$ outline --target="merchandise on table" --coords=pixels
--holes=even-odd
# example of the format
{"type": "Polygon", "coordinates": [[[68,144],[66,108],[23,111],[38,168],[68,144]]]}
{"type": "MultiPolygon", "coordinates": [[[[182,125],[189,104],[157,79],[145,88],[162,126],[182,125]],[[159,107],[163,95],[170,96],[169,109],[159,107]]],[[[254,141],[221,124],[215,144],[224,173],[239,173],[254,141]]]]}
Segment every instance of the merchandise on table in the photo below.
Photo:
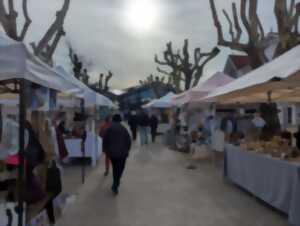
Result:
{"type": "Polygon", "coordinates": [[[297,152],[289,145],[289,141],[278,136],[274,136],[272,140],[268,141],[261,141],[263,140],[257,141],[251,141],[241,140],[241,141],[240,145],[243,150],[249,151],[253,151],[259,153],[265,154],[269,154],[273,157],[281,158],[284,159],[288,159],[297,157],[297,152]]]}

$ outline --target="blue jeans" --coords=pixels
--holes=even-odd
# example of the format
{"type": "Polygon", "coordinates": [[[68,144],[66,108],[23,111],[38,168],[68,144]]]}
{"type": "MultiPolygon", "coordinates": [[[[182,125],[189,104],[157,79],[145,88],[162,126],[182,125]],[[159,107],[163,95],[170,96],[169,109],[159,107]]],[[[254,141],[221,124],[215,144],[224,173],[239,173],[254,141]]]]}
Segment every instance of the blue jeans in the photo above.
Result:
{"type": "Polygon", "coordinates": [[[140,141],[142,146],[148,144],[148,127],[139,127],[139,129],[140,141]]]}

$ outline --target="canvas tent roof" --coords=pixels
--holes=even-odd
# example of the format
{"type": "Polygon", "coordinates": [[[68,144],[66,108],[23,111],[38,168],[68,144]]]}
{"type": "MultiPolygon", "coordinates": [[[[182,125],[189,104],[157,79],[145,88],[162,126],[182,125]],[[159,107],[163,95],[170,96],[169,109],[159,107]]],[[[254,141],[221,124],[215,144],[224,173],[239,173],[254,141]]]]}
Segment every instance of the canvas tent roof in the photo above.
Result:
{"type": "Polygon", "coordinates": [[[117,106],[108,98],[94,91],[73,76],[68,73],[62,66],[56,66],[56,71],[65,78],[67,79],[80,89],[72,91],[71,89],[70,93],[78,97],[83,98],[84,98],[85,102],[85,106],[89,107],[96,106],[107,106],[113,108],[117,108],[117,106]]]}
{"type": "Polygon", "coordinates": [[[169,92],[169,93],[162,97],[158,99],[153,100],[147,104],[142,107],[146,108],[169,108],[175,106],[173,101],[173,97],[176,95],[172,92],[169,92]]]}
{"type": "Polygon", "coordinates": [[[175,96],[173,99],[178,105],[182,105],[187,103],[191,103],[200,102],[203,97],[204,97],[217,88],[225,85],[233,81],[234,79],[228,75],[225,74],[221,72],[217,72],[209,78],[207,80],[201,81],[194,87],[187,91],[175,96]]]}
{"type": "Polygon", "coordinates": [[[15,79],[22,79],[22,78],[45,87],[61,91],[71,90],[76,88],[73,84],[61,76],[53,69],[41,61],[32,54],[23,43],[15,41],[7,37],[0,35],[0,81],[15,79]]]}
{"type": "Polygon", "coordinates": [[[213,100],[224,103],[243,103],[264,102],[268,100],[268,94],[270,94],[273,101],[287,101],[291,95],[288,93],[296,92],[299,85],[300,59],[300,45],[291,50],[255,70],[254,70],[240,78],[224,86],[217,89],[206,97],[205,99],[213,100]],[[289,82],[290,78],[294,81],[289,82]]]}

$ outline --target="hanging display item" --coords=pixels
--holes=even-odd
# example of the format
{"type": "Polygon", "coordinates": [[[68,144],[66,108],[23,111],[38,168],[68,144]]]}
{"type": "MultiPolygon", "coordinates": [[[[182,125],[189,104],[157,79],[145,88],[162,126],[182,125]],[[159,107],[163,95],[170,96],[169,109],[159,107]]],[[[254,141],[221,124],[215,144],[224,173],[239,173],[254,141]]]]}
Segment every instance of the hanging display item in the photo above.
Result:
{"type": "MultiPolygon", "coordinates": [[[[2,124],[2,135],[0,145],[0,160],[4,160],[8,158],[9,156],[13,156],[17,154],[19,150],[18,133],[19,135],[19,125],[14,119],[10,118],[4,118],[2,124]]],[[[28,132],[25,132],[25,144],[29,143],[28,142],[28,132]]]]}

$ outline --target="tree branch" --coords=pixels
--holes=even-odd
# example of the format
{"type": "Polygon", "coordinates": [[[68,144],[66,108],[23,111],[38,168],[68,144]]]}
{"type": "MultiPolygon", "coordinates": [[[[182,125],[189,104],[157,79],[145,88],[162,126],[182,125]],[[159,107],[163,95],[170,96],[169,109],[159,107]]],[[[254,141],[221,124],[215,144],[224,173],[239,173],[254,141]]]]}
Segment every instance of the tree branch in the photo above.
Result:
{"type": "Polygon", "coordinates": [[[224,45],[225,43],[224,36],[222,28],[222,26],[219,20],[218,15],[215,4],[214,0],[210,0],[210,5],[211,9],[214,22],[214,24],[217,30],[218,36],[218,44],[220,45],[224,45]]]}
{"type": "Polygon", "coordinates": [[[249,23],[248,20],[246,13],[246,1],[248,0],[241,0],[241,4],[240,9],[241,18],[242,22],[246,29],[248,36],[250,42],[252,31],[251,33],[251,28],[249,23]]]}
{"type": "Polygon", "coordinates": [[[9,31],[8,27],[7,12],[4,5],[4,0],[0,0],[0,19],[2,26],[6,33],[7,35],[8,33],[8,29],[9,31]]]}
{"type": "Polygon", "coordinates": [[[245,51],[245,48],[246,50],[248,46],[246,44],[238,43],[240,42],[226,41],[224,38],[222,27],[222,26],[219,20],[217,11],[215,5],[214,0],[210,0],[210,4],[213,18],[215,27],[216,27],[218,35],[218,45],[224,46],[225,47],[229,47],[235,50],[241,51],[245,51]]]}
{"type": "Polygon", "coordinates": [[[296,5],[295,0],[291,0],[290,4],[290,8],[288,13],[289,17],[293,16],[295,8],[296,5]]]}
{"type": "Polygon", "coordinates": [[[20,41],[23,41],[32,22],[32,21],[29,16],[28,11],[27,4],[27,0],[23,0],[22,7],[25,20],[25,22],[19,38],[20,41]]]}
{"type": "Polygon", "coordinates": [[[70,0],[64,0],[64,3],[62,9],[56,13],[56,18],[43,37],[38,44],[36,48],[35,53],[38,56],[40,56],[47,46],[48,44],[56,33],[58,31],[62,29],[63,27],[64,21],[69,8],[70,2],[70,0]]]}
{"type": "Polygon", "coordinates": [[[224,14],[229,24],[229,33],[231,37],[232,41],[236,40],[235,39],[235,35],[233,29],[233,24],[228,14],[225,10],[223,10],[223,14],[224,14]]]}
{"type": "Polygon", "coordinates": [[[156,54],[154,59],[157,64],[164,65],[168,65],[168,63],[164,61],[159,60],[158,56],[156,54]]]}
{"type": "Polygon", "coordinates": [[[235,38],[234,41],[236,43],[238,43],[240,41],[242,33],[242,29],[241,29],[238,17],[237,12],[236,4],[234,3],[232,3],[232,9],[234,21],[235,28],[237,33],[235,38]]]}
{"type": "Polygon", "coordinates": [[[197,85],[199,81],[202,76],[203,73],[203,69],[209,61],[210,61],[218,55],[220,51],[216,46],[210,53],[205,53],[201,55],[205,56],[203,55],[208,56],[203,62],[203,63],[196,68],[196,72],[193,84],[193,86],[196,86],[197,85]]]}
{"type": "Polygon", "coordinates": [[[164,70],[159,67],[157,67],[157,71],[160,73],[170,76],[172,74],[164,70]]]}
{"type": "MultiPolygon", "coordinates": [[[[65,35],[65,33],[63,29],[62,29],[57,32],[53,42],[49,47],[47,50],[46,55],[47,53],[47,60],[51,60],[56,49],[61,38],[61,37],[65,35]]],[[[50,63],[49,61],[48,63],[50,63]]]]}

